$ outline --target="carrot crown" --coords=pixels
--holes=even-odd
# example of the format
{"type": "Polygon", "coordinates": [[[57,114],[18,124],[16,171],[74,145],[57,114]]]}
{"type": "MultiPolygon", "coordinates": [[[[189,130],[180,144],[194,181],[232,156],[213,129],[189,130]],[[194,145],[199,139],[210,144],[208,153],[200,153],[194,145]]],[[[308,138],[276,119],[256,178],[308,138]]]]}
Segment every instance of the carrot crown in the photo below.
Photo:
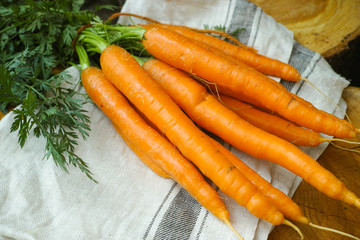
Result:
{"type": "Polygon", "coordinates": [[[141,41],[143,38],[144,34],[146,30],[145,28],[137,26],[124,26],[113,24],[115,25],[98,24],[94,24],[93,27],[99,35],[100,35],[108,40],[108,42],[112,44],[112,43],[124,41],[141,41]]]}
{"type": "Polygon", "coordinates": [[[102,37],[95,31],[91,28],[87,28],[82,31],[81,32],[78,37],[76,46],[79,42],[80,43],[84,44],[89,52],[95,52],[101,54],[105,48],[109,46],[111,44],[102,37]]]}
{"type": "Polygon", "coordinates": [[[77,41],[83,43],[85,48],[89,52],[95,52],[100,54],[105,48],[111,44],[115,44],[125,49],[129,52],[134,55],[145,57],[149,57],[150,55],[144,48],[141,42],[144,36],[146,30],[142,27],[132,26],[110,25],[102,24],[96,24],[82,30],[79,34],[77,41]]]}

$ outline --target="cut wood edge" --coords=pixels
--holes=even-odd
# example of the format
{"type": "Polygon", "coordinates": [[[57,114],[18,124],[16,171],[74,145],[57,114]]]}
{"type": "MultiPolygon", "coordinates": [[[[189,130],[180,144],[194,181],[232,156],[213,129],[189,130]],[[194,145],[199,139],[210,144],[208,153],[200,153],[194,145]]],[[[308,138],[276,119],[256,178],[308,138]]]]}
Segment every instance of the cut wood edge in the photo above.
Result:
{"type": "Polygon", "coordinates": [[[299,43],[308,48],[319,53],[326,58],[333,56],[345,50],[349,49],[349,43],[355,39],[360,35],[360,5],[360,0],[328,0],[324,1],[314,0],[310,1],[288,0],[267,1],[259,0],[249,0],[260,7],[277,21],[285,26],[294,33],[294,37],[299,43]]]}

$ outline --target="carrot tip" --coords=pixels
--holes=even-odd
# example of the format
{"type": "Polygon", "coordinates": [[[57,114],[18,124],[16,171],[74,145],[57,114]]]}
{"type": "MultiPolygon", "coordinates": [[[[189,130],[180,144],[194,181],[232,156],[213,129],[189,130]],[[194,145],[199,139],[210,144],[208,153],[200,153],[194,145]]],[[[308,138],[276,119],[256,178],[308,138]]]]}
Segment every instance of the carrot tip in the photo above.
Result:
{"type": "Polygon", "coordinates": [[[355,128],[355,132],[358,134],[360,134],[360,128],[355,128]]]}
{"type": "Polygon", "coordinates": [[[338,138],[334,138],[330,139],[328,138],[321,138],[320,141],[323,142],[327,142],[325,141],[332,142],[336,141],[338,142],[342,142],[350,144],[360,145],[360,141],[352,141],[344,139],[338,138]]]}
{"type": "Polygon", "coordinates": [[[244,238],[237,232],[228,219],[223,219],[223,220],[235,234],[239,239],[244,240],[244,238]]]}
{"type": "Polygon", "coordinates": [[[337,148],[342,150],[351,152],[360,153],[360,150],[349,148],[342,147],[335,144],[331,142],[329,143],[333,145],[332,146],[336,147],[337,148]]]}
{"type": "Polygon", "coordinates": [[[302,233],[298,227],[291,222],[285,219],[284,219],[282,223],[285,225],[287,225],[294,229],[299,235],[301,240],[305,239],[304,238],[303,234],[302,233]]]}
{"type": "Polygon", "coordinates": [[[357,199],[354,205],[358,208],[360,209],[360,199],[357,199]]]}
{"type": "Polygon", "coordinates": [[[301,216],[297,218],[296,221],[300,223],[307,224],[311,223],[310,222],[310,220],[304,216],[301,216]]]}
{"type": "Polygon", "coordinates": [[[360,209],[360,199],[355,195],[356,194],[350,191],[348,189],[345,194],[345,199],[344,197],[343,201],[351,205],[353,205],[359,209],[360,209]]]}
{"type": "Polygon", "coordinates": [[[360,240],[360,238],[357,237],[347,233],[334,229],[326,227],[321,226],[311,223],[309,223],[309,226],[319,229],[332,232],[339,234],[343,236],[344,236],[358,240],[360,240]]]}

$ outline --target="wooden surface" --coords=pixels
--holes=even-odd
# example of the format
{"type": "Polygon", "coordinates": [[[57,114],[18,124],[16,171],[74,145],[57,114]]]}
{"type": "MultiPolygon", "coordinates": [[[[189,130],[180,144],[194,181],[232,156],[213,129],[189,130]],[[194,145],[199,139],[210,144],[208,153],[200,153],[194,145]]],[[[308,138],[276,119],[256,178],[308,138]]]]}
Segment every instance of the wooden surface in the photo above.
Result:
{"type": "MultiPolygon", "coordinates": [[[[360,35],[360,0],[355,0],[278,0],[269,1],[261,0],[249,0],[259,6],[276,20],[294,32],[294,38],[303,45],[321,54],[330,61],[336,59],[333,64],[350,65],[348,61],[338,57],[343,53],[348,54],[349,43],[360,35]]],[[[300,205],[304,213],[313,223],[337,229],[360,237],[360,210],[336,200],[331,199],[313,188],[303,181],[293,196],[293,200],[300,205]]],[[[342,150],[330,145],[319,159],[319,163],[338,177],[353,191],[360,197],[360,154],[342,150]]],[[[348,104],[348,116],[356,126],[360,128],[360,88],[351,86],[346,89],[343,96],[348,104]]],[[[296,224],[303,232],[305,239],[315,239],[330,240],[351,239],[336,234],[316,229],[306,225],[296,224]]],[[[299,239],[297,234],[287,226],[276,226],[269,236],[268,240],[299,239]]],[[[351,80],[358,84],[360,80],[359,74],[351,80]]],[[[341,146],[351,147],[355,146],[341,144],[341,146]]],[[[356,65],[360,66],[358,61],[356,65]]]]}
{"type": "Polygon", "coordinates": [[[295,39],[305,46],[315,51],[319,52],[322,56],[327,57],[331,56],[347,48],[349,42],[355,39],[360,33],[360,0],[274,0],[270,1],[264,0],[249,0],[262,8],[268,14],[294,32],[295,39]]]}

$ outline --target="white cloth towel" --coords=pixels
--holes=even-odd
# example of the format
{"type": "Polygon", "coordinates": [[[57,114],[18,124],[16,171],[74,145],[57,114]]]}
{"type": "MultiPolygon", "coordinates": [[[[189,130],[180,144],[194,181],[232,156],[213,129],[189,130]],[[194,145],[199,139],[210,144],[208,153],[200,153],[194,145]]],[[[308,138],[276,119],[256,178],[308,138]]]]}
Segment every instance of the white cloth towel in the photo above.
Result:
{"type": "MultiPolygon", "coordinates": [[[[91,135],[86,141],[80,140],[76,153],[88,163],[98,184],[91,181],[76,168],[69,168],[70,174],[65,173],[57,167],[51,159],[43,161],[45,140],[31,135],[22,149],[18,146],[16,133],[10,133],[10,127],[13,121],[13,113],[7,114],[0,122],[0,154],[0,239],[37,240],[107,239],[114,240],[155,239],[165,239],[228,240],[237,238],[229,228],[201,206],[172,180],[161,178],[146,167],[126,145],[113,128],[110,120],[93,103],[85,106],[91,119],[91,135]]],[[[340,103],[342,107],[346,107],[341,98],[341,92],[350,83],[334,72],[328,64],[320,55],[305,48],[293,40],[292,33],[263,12],[260,8],[244,0],[127,0],[122,11],[144,15],[165,23],[171,23],[203,28],[205,24],[209,26],[224,26],[230,30],[240,27],[246,28],[238,36],[241,41],[259,50],[260,53],[293,64],[306,77],[315,84],[336,103],[340,103]]],[[[272,228],[271,224],[250,215],[245,208],[239,206],[231,199],[220,192],[231,214],[231,221],[235,227],[246,240],[257,239],[266,240],[272,228]]],[[[262,160],[255,159],[233,148],[233,152],[275,186],[291,197],[302,180],[280,167],[262,160]]],[[[288,89],[311,102],[317,107],[342,117],[341,111],[335,111],[335,106],[310,86],[304,82],[292,84],[281,81],[288,89]]],[[[328,145],[322,143],[318,148],[301,148],[316,160],[328,145]]],[[[72,66],[68,71],[76,82],[79,78],[79,72],[72,66]]],[[[128,17],[121,17],[120,22],[129,23],[128,17]]],[[[139,20],[132,18],[135,23],[139,20]]],[[[84,92],[83,88],[77,90],[84,92]]]]}

